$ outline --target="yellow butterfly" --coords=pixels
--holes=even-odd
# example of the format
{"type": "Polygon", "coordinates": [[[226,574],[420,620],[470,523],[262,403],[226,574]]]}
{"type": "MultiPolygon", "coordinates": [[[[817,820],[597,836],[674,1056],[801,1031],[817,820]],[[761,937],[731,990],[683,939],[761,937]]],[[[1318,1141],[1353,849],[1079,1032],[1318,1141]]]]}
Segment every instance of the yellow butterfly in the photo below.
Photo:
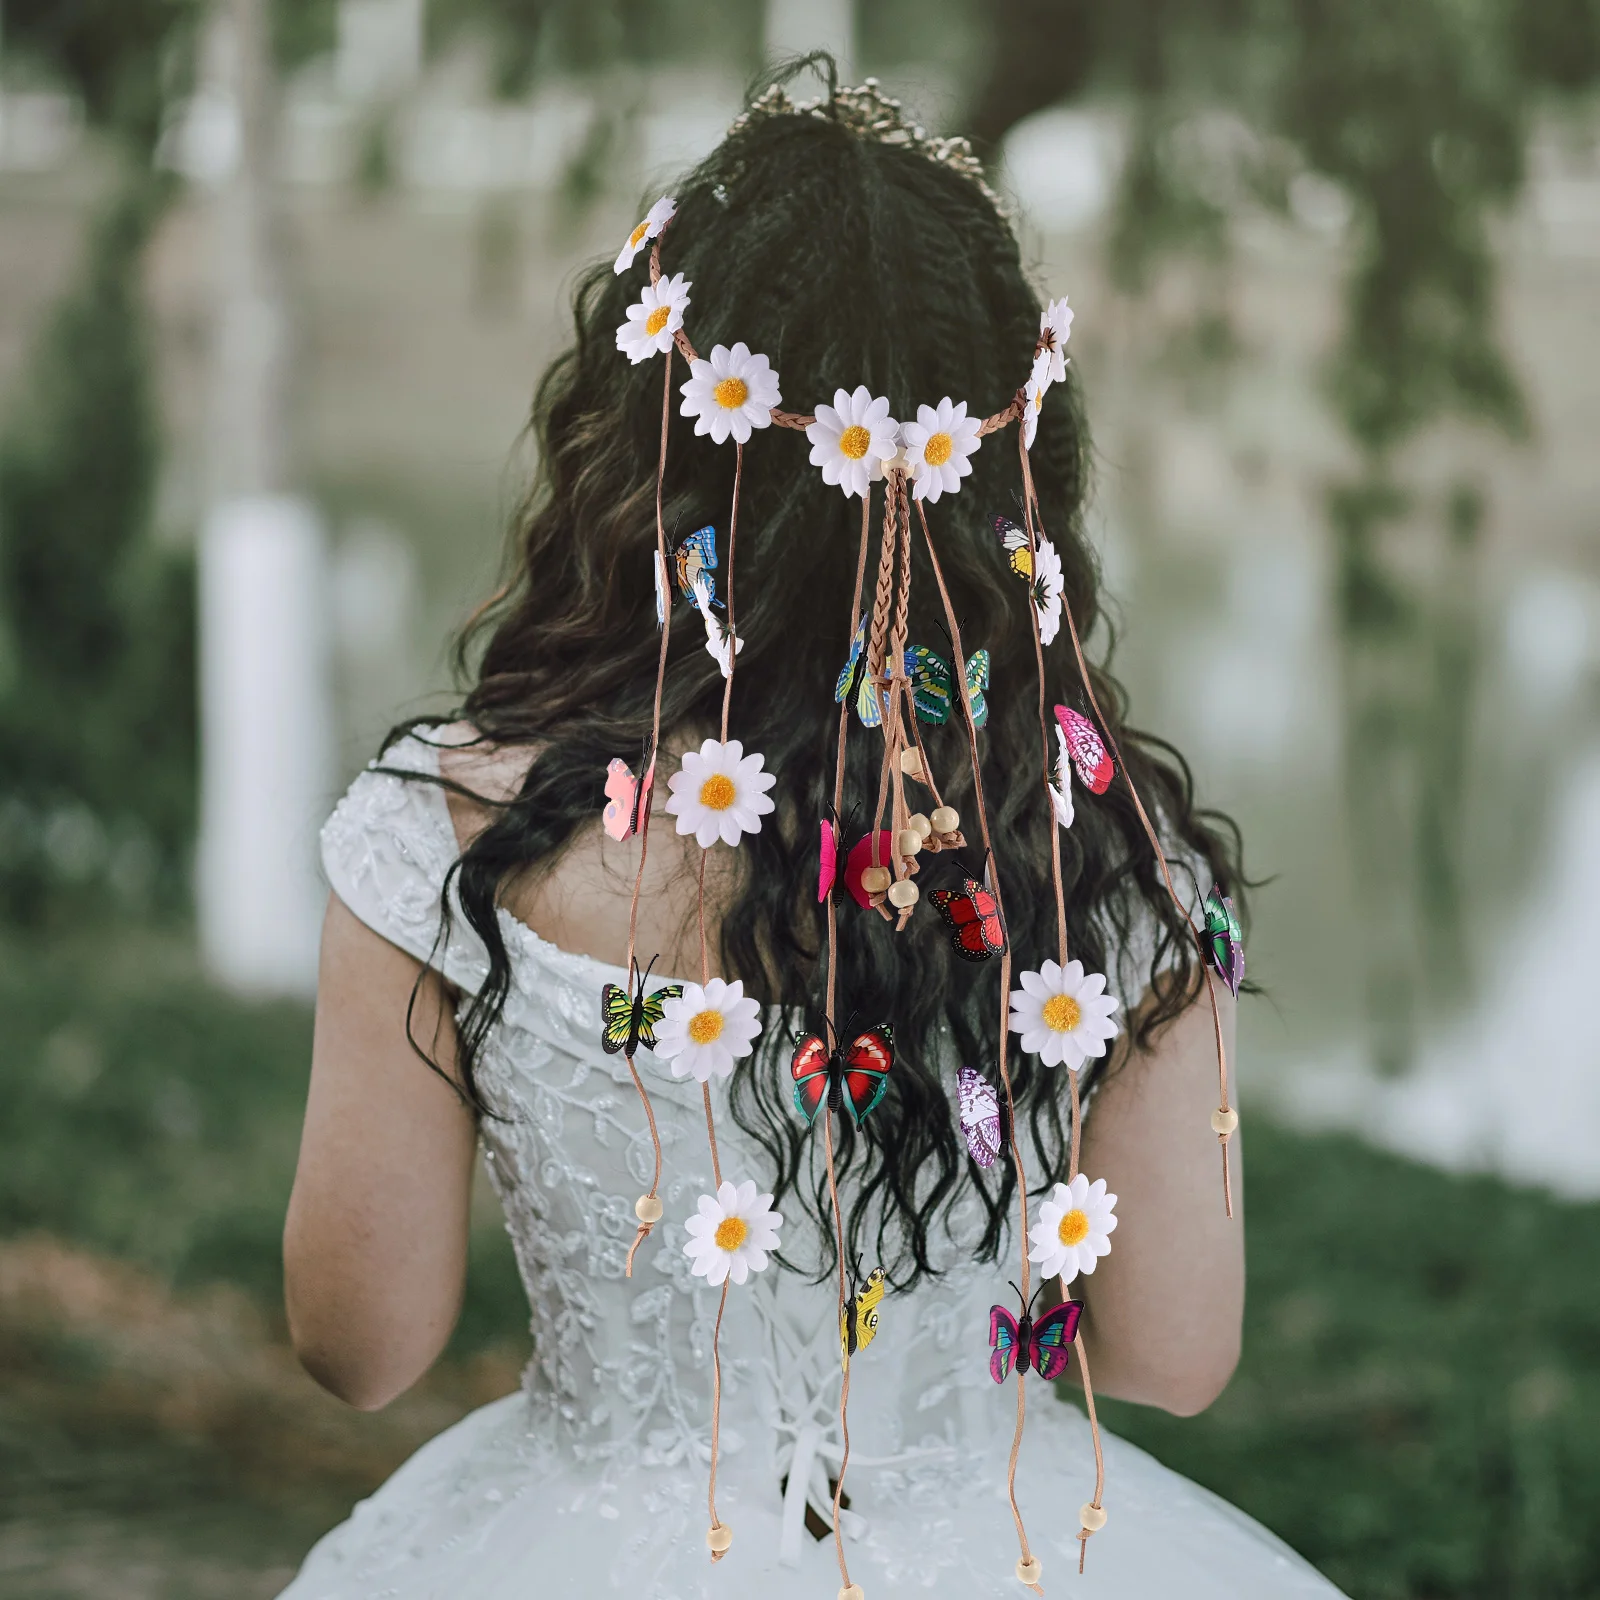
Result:
{"type": "Polygon", "coordinates": [[[1007,553],[1008,561],[1012,571],[1019,576],[1031,580],[1033,575],[1033,559],[1025,530],[1003,516],[997,516],[994,520],[995,531],[1007,553]]]}
{"type": "Polygon", "coordinates": [[[876,1268],[858,1287],[853,1284],[852,1291],[847,1299],[840,1319],[841,1351],[842,1360],[847,1365],[851,1356],[871,1343],[878,1333],[879,1307],[885,1295],[885,1276],[882,1268],[876,1268]]]}

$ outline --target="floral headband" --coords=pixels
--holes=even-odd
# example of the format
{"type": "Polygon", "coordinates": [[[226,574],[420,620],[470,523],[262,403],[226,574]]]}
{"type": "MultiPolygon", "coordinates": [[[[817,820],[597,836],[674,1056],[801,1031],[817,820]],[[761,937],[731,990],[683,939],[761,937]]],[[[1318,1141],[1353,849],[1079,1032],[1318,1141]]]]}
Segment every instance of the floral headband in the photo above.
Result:
{"type": "MultiPolygon", "coordinates": [[[[1117,1197],[1078,1171],[1082,1116],[1078,1072],[1120,1032],[1105,979],[1070,957],[1059,833],[1074,822],[1073,776],[1090,797],[1104,794],[1119,771],[1172,899],[1196,937],[1215,1025],[1220,1102],[1210,1121],[1221,1147],[1225,1209],[1232,1216],[1228,1142],[1239,1121],[1231,1106],[1217,980],[1236,993],[1243,974],[1242,942],[1230,900],[1214,885],[1196,915],[1178,894],[1160,842],[1094,691],[1057,553],[1044,533],[1029,461],[1041,408],[1052,385],[1064,380],[1073,314],[1064,298],[1045,306],[1029,374],[1002,411],[974,417],[965,398],[918,404],[915,422],[894,419],[888,399],[859,386],[804,414],[783,410],[780,373],[741,341],[699,355],[684,326],[693,285],[661,270],[661,246],[677,207],[663,197],[630,234],[614,266],[623,275],[648,245],[650,278],[616,332],[617,348],[635,364],[665,357],[653,568],[661,639],[650,748],[637,779],[621,759],[608,769],[605,825],[614,838],[647,837],[675,586],[700,617],[725,682],[719,735],[683,757],[664,810],[704,849],[737,845],[775,809],[763,757],[728,736],[731,690],[742,641],[735,627],[734,574],[744,447],[763,429],[803,432],[825,484],[861,501],[860,543],[840,676],[831,814],[820,822],[818,893],[827,915],[826,997],[821,1031],[799,1039],[791,1062],[796,1110],[809,1127],[821,1126],[836,1242],[841,1349],[840,1422],[846,1423],[853,1358],[875,1337],[885,1288],[881,1269],[858,1281],[849,1274],[835,1172],[834,1115],[860,1125],[884,1097],[893,1067],[893,1027],[887,1020],[846,1041],[835,1028],[841,898],[904,929],[924,898],[917,882],[925,857],[950,856],[954,883],[926,894],[961,959],[999,965],[1000,1043],[995,1075],[963,1066],[955,1084],[959,1118],[972,1159],[983,1168],[1008,1155],[1018,1176],[1020,1307],[991,1309],[989,1370],[997,1385],[1016,1373],[1018,1409],[1007,1483],[1019,1541],[1018,1580],[1040,1593],[1041,1560],[1032,1552],[1014,1492],[1028,1373],[1061,1377],[1075,1350],[1093,1432],[1097,1487],[1079,1513],[1080,1572],[1090,1535],[1105,1525],[1103,1463],[1079,1303],[1067,1286],[1109,1252],[1117,1197]],[[1012,978],[1012,954],[981,769],[980,736],[988,716],[989,652],[966,653],[926,508],[961,492],[983,441],[1015,424],[1023,522],[995,518],[995,535],[1026,591],[1036,649],[1040,714],[1040,802],[1049,806],[1058,956],[1012,978]],[[704,527],[669,552],[661,508],[677,353],[689,367],[678,405],[696,433],[737,452],[721,597],[716,530],[704,527]],[[1065,1066],[1071,1112],[1069,1177],[1033,1206],[1017,1135],[1007,1049],[1011,1034],[1047,1067],[1065,1066]],[[964,727],[982,862],[967,863],[968,828],[942,797],[920,728],[957,722],[964,727]],[[845,753],[852,718],[883,740],[876,799],[867,833],[848,847],[843,832],[845,753]],[[908,639],[914,524],[925,546],[949,634],[952,660],[908,639]],[[1087,711],[1059,704],[1047,720],[1045,656],[1065,619],[1087,711]],[[1033,1269],[1060,1282],[1061,1305],[1034,1320],[1033,1269]],[[874,495],[884,500],[873,594],[864,606],[874,495]],[[912,808],[907,783],[926,788],[932,805],[912,808]]],[[[712,1347],[713,1405],[707,1546],[718,1561],[733,1541],[716,1508],[720,1399],[720,1327],[729,1289],[767,1266],[783,1221],[753,1182],[724,1180],[709,1087],[753,1052],[761,1024],[757,1001],[711,973],[701,868],[701,981],[646,992],[633,945],[645,858],[641,847],[627,957],[634,993],[606,986],[604,1048],[624,1054],[655,1139],[654,1181],[635,1206],[639,1228],[626,1265],[661,1217],[661,1149],[648,1092],[634,1062],[640,1044],[702,1087],[716,1194],[703,1196],[686,1226],[691,1271],[722,1290],[712,1347]]],[[[831,115],[955,165],[971,154],[903,126],[871,80],[863,90],[839,90],[825,110],[769,90],[740,121],[776,114],[831,115]]],[[[833,1524],[843,1600],[863,1600],[850,1576],[838,1517],[848,1455],[836,1478],[833,1524]]]]}

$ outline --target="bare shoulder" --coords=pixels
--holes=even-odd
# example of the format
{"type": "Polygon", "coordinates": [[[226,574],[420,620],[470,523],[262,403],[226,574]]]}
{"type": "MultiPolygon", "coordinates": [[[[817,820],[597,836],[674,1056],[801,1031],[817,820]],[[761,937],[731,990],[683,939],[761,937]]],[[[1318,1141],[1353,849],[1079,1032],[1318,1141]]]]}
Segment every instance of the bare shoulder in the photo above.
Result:
{"type": "Polygon", "coordinates": [[[517,797],[539,749],[531,745],[505,745],[488,742],[470,723],[462,721],[435,728],[431,738],[440,745],[439,775],[456,787],[447,791],[449,808],[460,848],[464,848],[495,820],[496,808],[517,797]]]}

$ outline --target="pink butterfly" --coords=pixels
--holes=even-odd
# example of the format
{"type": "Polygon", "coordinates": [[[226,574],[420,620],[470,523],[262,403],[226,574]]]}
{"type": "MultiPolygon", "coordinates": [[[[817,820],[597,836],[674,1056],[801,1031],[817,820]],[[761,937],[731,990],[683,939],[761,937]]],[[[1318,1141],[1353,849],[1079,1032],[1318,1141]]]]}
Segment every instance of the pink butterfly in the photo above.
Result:
{"type": "Polygon", "coordinates": [[[1103,794],[1110,785],[1115,769],[1112,760],[1098,731],[1093,723],[1069,707],[1056,705],[1053,711],[1064,735],[1080,780],[1094,794],[1103,794]]]}
{"type": "MultiPolygon", "coordinates": [[[[1015,1364],[1019,1376],[1032,1368],[1048,1381],[1064,1375],[1069,1363],[1069,1348],[1074,1339],[1083,1308],[1081,1302],[1067,1300],[1035,1321],[1032,1315],[1032,1302],[1023,1303],[1020,1318],[999,1305],[992,1306],[989,1342],[992,1348],[990,1363],[991,1376],[996,1383],[1003,1383],[1015,1364]]],[[[1034,1294],[1035,1301],[1046,1285],[1042,1283],[1034,1294]]]]}
{"type": "Polygon", "coordinates": [[[821,823],[818,899],[819,904],[825,902],[833,889],[837,878],[839,848],[841,831],[838,822],[825,818],[821,823]]]}
{"type": "Polygon", "coordinates": [[[605,790],[608,800],[603,812],[603,826],[609,835],[621,843],[637,833],[643,812],[648,808],[653,782],[654,762],[641,782],[634,777],[628,764],[619,758],[613,758],[608,765],[605,790]]]}
{"type": "Polygon", "coordinates": [[[963,1066],[958,1073],[959,1118],[971,1157],[982,1168],[990,1167],[1000,1152],[1002,1140],[998,1098],[994,1089],[977,1070],[963,1066]]]}

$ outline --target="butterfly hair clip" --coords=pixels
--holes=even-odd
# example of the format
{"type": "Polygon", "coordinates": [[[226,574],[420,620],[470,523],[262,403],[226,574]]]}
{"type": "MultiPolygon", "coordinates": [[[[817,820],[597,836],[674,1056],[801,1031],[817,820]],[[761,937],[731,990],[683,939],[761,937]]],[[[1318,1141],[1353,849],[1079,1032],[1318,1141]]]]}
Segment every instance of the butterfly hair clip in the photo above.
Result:
{"type": "Polygon", "coordinates": [[[1008,564],[1013,573],[1031,582],[1033,575],[1033,560],[1027,532],[1014,521],[1002,515],[997,515],[993,520],[994,530],[1006,553],[1008,564]]]}
{"type": "Polygon", "coordinates": [[[1080,781],[1092,794],[1103,794],[1109,786],[1115,771],[1114,765],[1098,730],[1093,723],[1069,707],[1056,704],[1054,714],[1064,736],[1080,781]]]}
{"type": "MultiPolygon", "coordinates": [[[[686,536],[676,548],[675,557],[677,580],[680,591],[698,612],[702,603],[696,592],[696,579],[717,569],[718,563],[714,526],[707,525],[686,536]]],[[[718,609],[724,609],[722,602],[715,598],[715,582],[708,575],[705,580],[712,593],[712,605],[718,609]]]]}
{"type": "Polygon", "coordinates": [[[885,1274],[880,1266],[862,1279],[859,1259],[851,1276],[850,1292],[846,1298],[840,1321],[841,1359],[847,1367],[850,1358],[872,1343],[878,1332],[881,1303],[885,1294],[885,1274]]]}
{"type": "MultiPolygon", "coordinates": [[[[795,1108],[811,1127],[825,1104],[830,1112],[847,1111],[857,1128],[883,1098],[893,1063],[892,1027],[886,1022],[861,1033],[846,1045],[841,1039],[831,1051],[822,1035],[799,1035],[791,1064],[795,1108]]],[[[839,1038],[830,1020],[826,1025],[830,1037],[839,1038]]]]}
{"type": "Polygon", "coordinates": [[[959,890],[935,890],[930,892],[929,899],[951,930],[951,940],[956,953],[967,961],[980,962],[1004,953],[1007,946],[1006,935],[998,901],[992,891],[976,878],[964,877],[959,890]]]}
{"type": "Polygon", "coordinates": [[[971,1158],[979,1167],[986,1169],[992,1166],[1004,1144],[1000,1104],[995,1089],[980,1072],[970,1067],[961,1067],[957,1076],[959,1119],[971,1158]]]}
{"type": "Polygon", "coordinates": [[[608,982],[603,986],[601,998],[602,1019],[601,1048],[608,1054],[624,1053],[631,1061],[640,1045],[653,1050],[656,1043],[654,1030],[662,1019],[665,1001],[681,997],[683,990],[682,984],[668,985],[646,995],[645,986],[656,958],[652,958],[650,966],[640,973],[635,962],[629,976],[636,979],[635,991],[631,996],[626,988],[608,982]]]}
{"type": "Polygon", "coordinates": [[[603,811],[602,821],[606,833],[619,842],[624,842],[638,833],[642,817],[648,808],[653,784],[654,762],[650,761],[642,779],[636,778],[628,764],[618,757],[608,763],[605,791],[607,802],[603,811]]]}
{"type": "Polygon", "coordinates": [[[1231,898],[1224,893],[1219,884],[1213,883],[1204,900],[1204,926],[1201,936],[1206,958],[1236,998],[1245,973],[1245,961],[1241,928],[1231,898]]]}
{"type": "Polygon", "coordinates": [[[1082,1302],[1068,1299],[1035,1321],[1031,1309],[1048,1280],[1024,1303],[1019,1289],[1020,1318],[999,1305],[992,1306],[989,1340],[992,1351],[990,1359],[990,1374],[997,1384],[1003,1383],[1015,1365],[1019,1375],[1033,1369],[1045,1380],[1055,1380],[1065,1373],[1069,1364],[1069,1348],[1074,1339],[1083,1309],[1082,1302]]]}

